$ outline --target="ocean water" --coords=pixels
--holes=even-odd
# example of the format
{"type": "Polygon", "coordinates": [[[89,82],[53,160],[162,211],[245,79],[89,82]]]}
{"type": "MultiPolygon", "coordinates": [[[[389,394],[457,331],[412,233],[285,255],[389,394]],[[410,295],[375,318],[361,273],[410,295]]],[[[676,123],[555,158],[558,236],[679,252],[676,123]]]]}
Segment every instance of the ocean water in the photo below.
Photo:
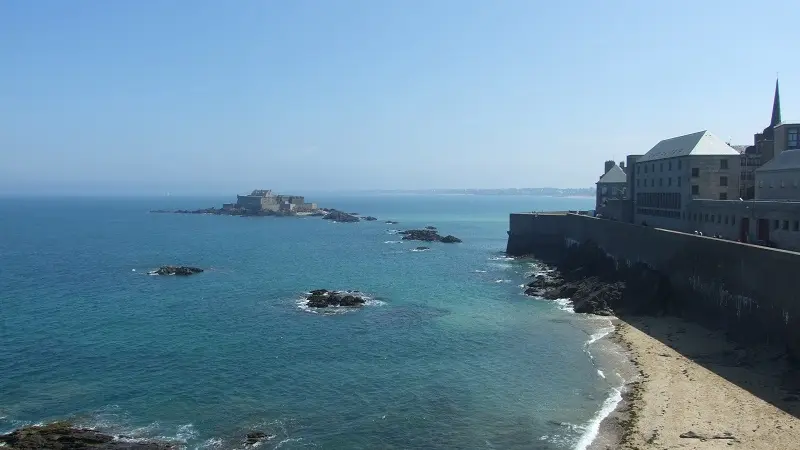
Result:
{"type": "Polygon", "coordinates": [[[600,416],[615,403],[615,386],[590,353],[596,339],[609,331],[607,320],[576,315],[561,303],[523,297],[520,286],[537,267],[536,261],[504,257],[509,211],[590,208],[594,199],[515,196],[353,195],[312,198],[320,204],[379,217],[380,221],[349,224],[332,223],[316,218],[251,218],[147,213],[149,209],[219,206],[226,198],[0,199],[0,431],[61,418],[135,439],[164,438],[182,441],[186,448],[242,448],[244,433],[257,430],[276,435],[259,448],[300,449],[418,448],[559,449],[585,448],[595,433],[600,416]],[[317,288],[362,290],[373,299],[358,310],[308,311],[298,302],[303,292],[317,288]],[[417,242],[401,242],[395,230],[429,225],[464,239],[464,244],[429,244],[431,251],[414,252],[417,242]],[[146,272],[164,264],[196,265],[208,271],[188,278],[149,276],[146,272]]]}

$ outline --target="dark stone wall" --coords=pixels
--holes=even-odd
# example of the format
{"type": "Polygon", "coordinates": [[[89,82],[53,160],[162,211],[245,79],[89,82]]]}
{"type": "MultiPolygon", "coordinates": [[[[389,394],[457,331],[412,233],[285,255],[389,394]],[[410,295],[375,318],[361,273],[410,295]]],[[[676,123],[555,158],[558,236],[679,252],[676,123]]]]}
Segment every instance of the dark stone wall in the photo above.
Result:
{"type": "Polygon", "coordinates": [[[606,255],[617,270],[627,270],[631,267],[645,265],[660,273],[668,280],[670,294],[664,309],[670,313],[696,320],[708,326],[727,330],[732,338],[749,342],[764,341],[783,346],[796,358],[800,357],[800,295],[795,278],[800,271],[800,253],[791,252],[596,218],[571,214],[534,215],[526,214],[511,214],[507,252],[511,255],[551,255],[559,251],[563,253],[571,246],[593,247],[606,255]]]}

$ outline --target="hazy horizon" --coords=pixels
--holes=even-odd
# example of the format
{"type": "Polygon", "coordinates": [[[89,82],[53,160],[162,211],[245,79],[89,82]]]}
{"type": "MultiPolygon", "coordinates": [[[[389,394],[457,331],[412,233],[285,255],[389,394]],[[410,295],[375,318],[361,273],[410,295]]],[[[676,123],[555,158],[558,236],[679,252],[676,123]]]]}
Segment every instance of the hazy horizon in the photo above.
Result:
{"type": "MultiPolygon", "coordinates": [[[[71,198],[95,198],[110,197],[153,198],[170,196],[176,198],[230,198],[235,201],[235,195],[245,195],[254,189],[241,189],[228,192],[195,190],[191,191],[182,190],[174,191],[151,191],[138,189],[125,191],[109,190],[98,190],[63,190],[59,191],[41,190],[35,190],[12,192],[0,191],[0,198],[39,198],[48,197],[71,198]]],[[[510,190],[514,189],[525,190],[588,190],[594,187],[587,187],[567,188],[561,187],[525,187],[521,188],[435,188],[401,189],[317,189],[273,190],[276,194],[304,195],[312,202],[315,195],[331,195],[412,194],[418,193],[450,195],[459,195],[456,191],[471,191],[510,190]]]]}
{"type": "Polygon", "coordinates": [[[780,72],[783,119],[800,118],[800,62],[791,57],[800,36],[794,15],[776,13],[761,21],[764,11],[792,11],[795,3],[785,0],[756,4],[742,0],[697,2],[682,0],[660,4],[624,1],[541,4],[524,0],[489,2],[477,0],[397,3],[344,0],[340,2],[154,2],[38,1],[0,1],[0,57],[7,69],[0,74],[0,192],[5,195],[113,192],[146,195],[157,193],[234,193],[262,187],[286,191],[483,188],[540,186],[591,187],[602,174],[603,161],[645,152],[662,139],[706,129],[735,144],[748,144],[769,122],[776,72],[780,72]]]}

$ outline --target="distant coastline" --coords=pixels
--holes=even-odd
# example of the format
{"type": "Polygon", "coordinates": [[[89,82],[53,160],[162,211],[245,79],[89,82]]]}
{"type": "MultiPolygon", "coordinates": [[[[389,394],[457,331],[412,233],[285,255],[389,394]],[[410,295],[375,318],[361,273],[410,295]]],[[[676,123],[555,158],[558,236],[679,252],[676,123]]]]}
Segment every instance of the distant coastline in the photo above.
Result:
{"type": "Polygon", "coordinates": [[[575,197],[579,198],[594,197],[596,193],[594,188],[499,188],[497,189],[428,189],[406,190],[367,190],[361,191],[358,193],[371,194],[427,194],[450,195],[492,195],[503,196],[526,195],[533,195],[553,197],[575,197]]]}

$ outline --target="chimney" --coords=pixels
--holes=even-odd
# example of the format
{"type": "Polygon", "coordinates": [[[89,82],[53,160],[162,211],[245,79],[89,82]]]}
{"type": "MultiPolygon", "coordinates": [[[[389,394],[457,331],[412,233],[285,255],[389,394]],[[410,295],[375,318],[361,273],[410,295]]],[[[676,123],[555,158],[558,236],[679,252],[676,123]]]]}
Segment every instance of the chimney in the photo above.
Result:
{"type": "Polygon", "coordinates": [[[615,164],[616,163],[612,160],[609,160],[605,162],[605,169],[603,173],[604,174],[611,170],[615,164]]]}
{"type": "Polygon", "coordinates": [[[624,171],[625,167],[625,163],[626,162],[622,161],[619,163],[619,167],[624,171]]]}

